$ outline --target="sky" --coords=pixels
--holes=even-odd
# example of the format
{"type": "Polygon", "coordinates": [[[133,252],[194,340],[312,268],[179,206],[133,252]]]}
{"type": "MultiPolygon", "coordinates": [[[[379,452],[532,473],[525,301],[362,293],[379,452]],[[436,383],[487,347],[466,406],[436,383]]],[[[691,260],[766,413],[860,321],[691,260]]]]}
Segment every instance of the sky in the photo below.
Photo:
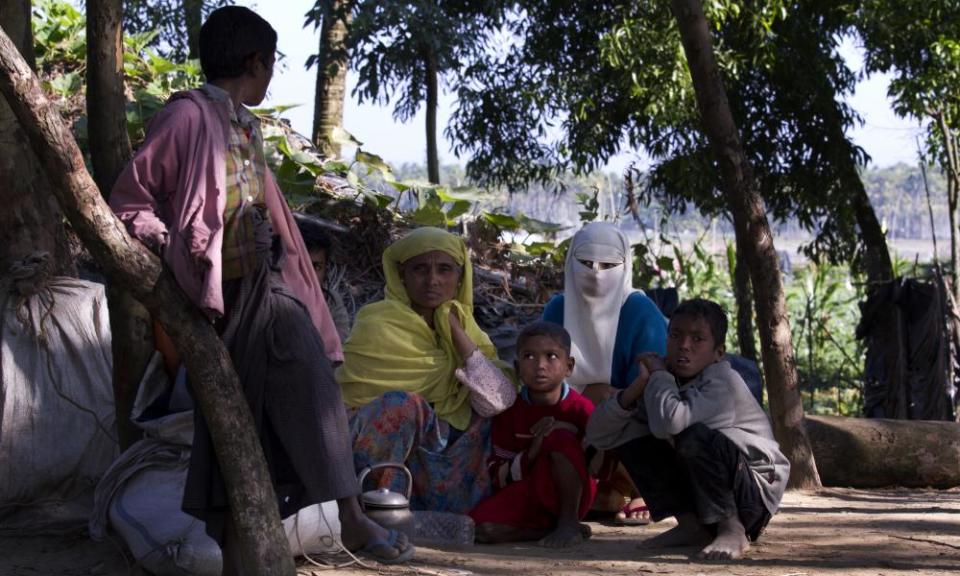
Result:
{"type": "MultiPolygon", "coordinates": [[[[304,16],[315,0],[274,0],[266,2],[254,0],[238,0],[237,4],[251,7],[269,21],[278,32],[278,50],[286,56],[283,64],[277,67],[265,105],[301,105],[285,113],[295,129],[309,137],[311,132],[316,69],[305,70],[304,64],[309,56],[318,51],[319,33],[311,27],[303,28],[304,16]]],[[[899,118],[892,111],[886,96],[889,76],[875,75],[860,82],[854,94],[846,100],[864,117],[864,126],[852,130],[852,138],[872,157],[872,166],[885,167],[901,162],[915,164],[917,159],[915,137],[923,132],[918,122],[899,118]]],[[[381,106],[369,103],[358,104],[352,93],[355,83],[355,75],[348,72],[348,93],[344,116],[344,128],[362,142],[364,150],[377,154],[393,165],[410,162],[426,164],[426,141],[423,109],[412,119],[405,123],[396,122],[392,116],[393,105],[381,106]]],[[[442,133],[455,106],[454,96],[442,90],[438,112],[440,160],[442,164],[465,163],[467,158],[456,159],[442,133]]],[[[620,172],[633,160],[639,160],[641,166],[647,165],[646,161],[635,153],[626,150],[609,161],[605,169],[620,172]]],[[[856,46],[849,39],[841,46],[841,53],[855,72],[861,69],[862,59],[856,46]]]]}

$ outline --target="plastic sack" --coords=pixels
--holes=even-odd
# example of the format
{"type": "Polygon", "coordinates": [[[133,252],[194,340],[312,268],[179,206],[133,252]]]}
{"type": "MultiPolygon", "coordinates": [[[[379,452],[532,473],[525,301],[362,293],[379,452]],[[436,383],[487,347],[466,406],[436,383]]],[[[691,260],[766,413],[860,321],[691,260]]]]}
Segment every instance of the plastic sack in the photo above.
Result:
{"type": "Polygon", "coordinates": [[[341,529],[338,514],[338,507],[336,501],[329,501],[321,504],[315,504],[302,509],[296,514],[283,519],[283,525],[292,553],[297,556],[340,552],[340,535],[341,529]]]}
{"type": "Polygon", "coordinates": [[[104,285],[71,278],[51,277],[39,281],[28,296],[8,289],[0,295],[2,326],[0,330],[0,463],[0,533],[22,534],[60,531],[81,528],[89,517],[96,483],[118,453],[112,385],[111,337],[104,285]]]}
{"type": "MultiPolygon", "coordinates": [[[[193,434],[193,415],[186,390],[185,375],[182,370],[172,386],[164,371],[160,354],[155,354],[148,366],[139,388],[131,418],[145,432],[145,438],[131,446],[111,467],[97,488],[96,511],[90,522],[90,536],[100,540],[106,533],[107,521],[127,545],[137,562],[150,572],[159,576],[219,576],[222,568],[222,556],[218,544],[206,533],[204,523],[182,511],[181,507],[188,468],[193,434]]],[[[282,522],[293,555],[318,554],[339,550],[340,527],[336,502],[328,502],[305,508],[282,522]]]]}

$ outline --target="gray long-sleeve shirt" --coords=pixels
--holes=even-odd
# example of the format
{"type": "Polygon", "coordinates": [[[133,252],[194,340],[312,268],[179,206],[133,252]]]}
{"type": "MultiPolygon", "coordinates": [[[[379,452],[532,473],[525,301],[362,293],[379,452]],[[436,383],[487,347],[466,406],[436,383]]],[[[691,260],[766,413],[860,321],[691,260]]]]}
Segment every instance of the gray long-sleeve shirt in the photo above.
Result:
{"type": "Polygon", "coordinates": [[[693,424],[701,423],[724,434],[745,454],[754,478],[761,492],[765,505],[772,515],[777,510],[789,477],[790,465],[774,438],[768,418],[739,375],[725,360],[710,365],[694,379],[682,386],[678,385],[673,375],[664,370],[652,373],[639,406],[629,409],[622,408],[616,395],[599,405],[589,421],[586,432],[586,441],[600,449],[610,449],[642,436],[652,434],[659,438],[670,438],[693,424]]]}

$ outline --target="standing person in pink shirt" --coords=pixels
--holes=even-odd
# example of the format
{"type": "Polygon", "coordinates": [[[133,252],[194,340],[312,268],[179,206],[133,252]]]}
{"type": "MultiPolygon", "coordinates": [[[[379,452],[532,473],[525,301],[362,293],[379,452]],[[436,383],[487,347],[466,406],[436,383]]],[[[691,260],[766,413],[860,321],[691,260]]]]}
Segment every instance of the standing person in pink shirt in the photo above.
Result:
{"type": "MultiPolygon", "coordinates": [[[[311,504],[337,499],[344,545],[386,563],[409,560],[415,550],[400,532],[384,529],[364,516],[356,499],[359,492],[343,401],[331,365],[342,360],[341,345],[296,224],[266,164],[258,119],[246,107],[262,103],[273,74],[277,36],[271,25],[249,9],[229,6],[212,12],[200,31],[200,60],[207,82],[202,88],[176,94],[152,120],[144,144],[116,182],[109,203],[133,236],[162,257],[189,298],[210,318],[230,352],[261,440],[283,517],[311,504]]],[[[224,548],[224,574],[243,574],[224,483],[202,413],[195,409],[195,433],[183,504],[184,510],[206,522],[207,530],[224,548]]]]}

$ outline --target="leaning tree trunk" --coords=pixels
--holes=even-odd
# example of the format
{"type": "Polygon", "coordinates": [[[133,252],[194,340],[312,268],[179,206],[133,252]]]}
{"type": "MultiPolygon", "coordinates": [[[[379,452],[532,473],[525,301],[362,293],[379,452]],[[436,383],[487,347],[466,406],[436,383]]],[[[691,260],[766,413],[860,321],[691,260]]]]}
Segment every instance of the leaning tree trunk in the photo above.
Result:
{"type": "Polygon", "coordinates": [[[352,18],[352,2],[348,0],[334,0],[326,4],[323,15],[317,66],[317,75],[312,140],[328,159],[340,157],[340,144],[332,140],[331,133],[335,127],[342,126],[348,64],[347,34],[352,18]]]}
{"type": "MultiPolygon", "coordinates": [[[[119,174],[132,155],[126,124],[122,38],[122,0],[87,0],[87,108],[90,155],[95,179],[102,195],[106,198],[119,174]]],[[[139,383],[154,349],[153,335],[150,315],[140,303],[114,282],[108,284],[108,297],[112,338],[113,384],[118,437],[121,451],[133,444],[141,435],[139,429],[131,423],[130,416],[139,383]]]]}
{"type": "Polygon", "coordinates": [[[202,16],[203,0],[183,0],[184,21],[186,26],[186,30],[188,43],[188,58],[199,58],[199,37],[202,24],[202,16]]]}
{"type": "Polygon", "coordinates": [[[723,184],[733,218],[737,237],[743,237],[746,261],[750,269],[760,334],[764,372],[775,435],[792,465],[789,486],[795,488],[817,488],[820,483],[810,445],[803,422],[803,413],[782,280],[778,260],[764,206],[743,149],[713,52],[711,35],[699,0],[672,0],[672,9],[677,20],[685,53],[687,57],[704,129],[719,163],[723,184]]]}
{"type": "Polygon", "coordinates": [[[130,237],[104,201],[85,167],[81,153],[55,107],[45,97],[37,79],[4,32],[0,31],[0,89],[26,133],[29,143],[56,184],[53,188],[67,217],[109,279],[122,285],[147,306],[171,337],[192,377],[195,396],[206,419],[224,478],[237,531],[244,565],[253,574],[294,576],[295,567],[280,520],[276,499],[249,407],[245,401],[229,355],[208,319],[188,300],[170,273],[163,269],[159,259],[130,237]]]}
{"type": "MultiPolygon", "coordinates": [[[[61,211],[51,190],[49,181],[32,150],[22,144],[27,138],[5,100],[0,99],[0,207],[0,276],[4,275],[13,263],[36,251],[48,251],[54,258],[54,274],[71,275],[76,273],[65,230],[61,211]]],[[[31,20],[31,0],[3,0],[0,4],[0,27],[6,32],[31,68],[35,66],[31,20]]]]}
{"type": "Polygon", "coordinates": [[[424,49],[426,93],[426,128],[428,180],[434,184],[440,184],[437,133],[438,83],[438,75],[436,55],[432,48],[428,46],[424,49]]]}
{"type": "Polygon", "coordinates": [[[850,418],[827,416],[807,416],[807,428],[822,480],[824,485],[872,488],[889,486],[950,488],[960,486],[960,425],[954,422],[850,418]]]}

